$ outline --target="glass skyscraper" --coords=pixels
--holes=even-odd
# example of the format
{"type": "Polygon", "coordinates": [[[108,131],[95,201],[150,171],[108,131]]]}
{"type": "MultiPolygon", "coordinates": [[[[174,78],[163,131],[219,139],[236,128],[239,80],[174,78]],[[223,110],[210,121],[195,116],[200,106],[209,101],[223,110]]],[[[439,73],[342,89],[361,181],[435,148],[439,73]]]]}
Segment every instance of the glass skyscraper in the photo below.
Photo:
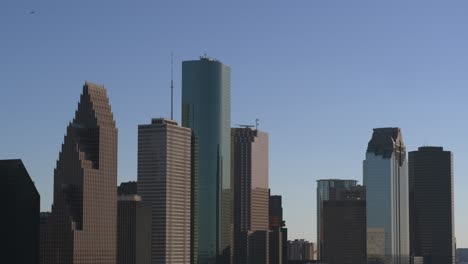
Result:
{"type": "Polygon", "coordinates": [[[346,190],[349,190],[358,185],[356,180],[329,179],[322,179],[317,181],[317,254],[318,260],[322,260],[322,247],[324,238],[322,233],[323,227],[321,217],[322,219],[323,202],[331,200],[341,200],[341,193],[346,190]]]}
{"type": "Polygon", "coordinates": [[[197,163],[198,184],[198,190],[191,190],[198,194],[196,198],[197,209],[195,215],[196,223],[195,227],[197,236],[193,242],[198,244],[193,248],[198,248],[198,254],[194,251],[196,261],[201,264],[229,263],[231,254],[231,248],[232,208],[230,166],[231,159],[230,120],[230,68],[218,61],[207,57],[202,57],[198,60],[182,62],[182,125],[192,129],[193,136],[197,139],[197,163]]]}
{"type": "Polygon", "coordinates": [[[405,264],[409,263],[409,208],[408,167],[406,157],[406,149],[403,140],[400,128],[378,128],[373,131],[372,139],[369,142],[365,160],[363,164],[364,185],[366,186],[367,200],[367,251],[369,263],[401,264],[405,264]]]}

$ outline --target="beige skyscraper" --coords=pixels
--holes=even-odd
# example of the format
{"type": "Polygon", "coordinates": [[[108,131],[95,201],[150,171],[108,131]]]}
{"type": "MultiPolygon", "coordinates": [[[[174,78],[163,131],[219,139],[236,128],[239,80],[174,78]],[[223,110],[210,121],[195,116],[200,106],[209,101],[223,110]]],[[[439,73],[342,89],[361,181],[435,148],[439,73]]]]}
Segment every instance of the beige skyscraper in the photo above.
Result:
{"type": "Polygon", "coordinates": [[[152,120],[151,124],[139,125],[138,130],[138,192],[143,201],[150,204],[152,213],[152,263],[165,264],[186,264],[190,262],[191,249],[190,245],[191,203],[191,130],[180,126],[174,121],[160,118],[152,120]]]}
{"type": "Polygon", "coordinates": [[[234,264],[269,264],[268,238],[269,224],[269,199],[268,176],[268,134],[257,130],[248,127],[244,128],[231,128],[232,144],[232,170],[234,189],[234,264]]]}
{"type": "Polygon", "coordinates": [[[73,120],[69,123],[56,166],[54,173],[54,200],[51,214],[47,221],[47,230],[42,247],[44,254],[42,261],[47,264],[116,264],[117,214],[117,195],[115,187],[117,183],[117,130],[105,88],[91,83],[86,82],[73,120]]]}

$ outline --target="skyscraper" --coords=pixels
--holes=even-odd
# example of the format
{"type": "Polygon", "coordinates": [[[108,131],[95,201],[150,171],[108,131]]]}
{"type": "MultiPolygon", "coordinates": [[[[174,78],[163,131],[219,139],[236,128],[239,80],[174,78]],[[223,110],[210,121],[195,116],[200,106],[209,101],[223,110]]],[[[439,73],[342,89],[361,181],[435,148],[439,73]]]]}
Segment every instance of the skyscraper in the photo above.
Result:
{"type": "Polygon", "coordinates": [[[234,264],[245,264],[249,263],[256,264],[269,264],[268,242],[269,220],[269,199],[268,176],[268,134],[260,131],[249,128],[232,128],[232,163],[234,198],[234,264]]]}
{"type": "Polygon", "coordinates": [[[421,147],[416,151],[409,152],[409,159],[410,213],[410,241],[411,255],[424,257],[424,264],[455,264],[455,252],[454,219],[453,166],[452,153],[449,151],[444,151],[442,147],[421,147]]]}
{"type": "Polygon", "coordinates": [[[105,88],[86,81],[73,121],[68,125],[67,130],[54,174],[54,200],[47,226],[45,264],[65,264],[77,263],[116,264],[117,200],[116,186],[117,182],[117,130],[105,88]]]}
{"type": "Polygon", "coordinates": [[[143,201],[150,204],[152,213],[152,262],[170,264],[189,263],[191,255],[190,247],[191,233],[190,229],[191,219],[191,135],[190,129],[178,126],[176,121],[160,118],[152,120],[151,124],[138,125],[138,192],[141,196],[143,201]]]}
{"type": "Polygon", "coordinates": [[[194,136],[198,142],[197,147],[198,159],[196,168],[198,172],[198,190],[192,190],[198,193],[197,200],[197,222],[195,228],[198,232],[197,241],[193,241],[198,247],[198,260],[199,264],[229,263],[231,252],[232,210],[232,201],[230,167],[231,158],[230,115],[230,68],[213,59],[203,57],[199,60],[184,61],[182,65],[182,125],[191,129],[194,136]]]}
{"type": "Polygon", "coordinates": [[[285,222],[283,218],[282,196],[278,195],[270,195],[269,204],[270,229],[269,240],[269,251],[270,255],[269,259],[271,264],[288,264],[287,254],[288,256],[287,249],[288,244],[287,241],[287,229],[285,226],[285,222]]]}
{"type": "Polygon", "coordinates": [[[40,197],[33,182],[21,160],[17,159],[13,160],[0,160],[0,173],[2,190],[1,195],[3,201],[6,207],[2,209],[2,224],[0,228],[1,232],[2,246],[1,254],[2,262],[8,263],[35,264],[39,263],[39,244],[40,206],[40,197]]]}
{"type": "Polygon", "coordinates": [[[118,188],[118,196],[117,213],[118,217],[117,224],[117,264],[137,264],[144,263],[151,264],[151,207],[146,203],[141,200],[141,196],[137,194],[137,182],[127,182],[121,184],[118,188]]]}
{"type": "Polygon", "coordinates": [[[293,263],[297,262],[306,263],[302,261],[311,261],[313,257],[315,245],[312,243],[306,240],[302,239],[296,239],[293,241],[288,241],[288,261],[293,263]]]}
{"type": "Polygon", "coordinates": [[[340,200],[341,195],[344,190],[349,190],[357,185],[357,180],[325,179],[317,181],[317,256],[318,260],[321,260],[323,239],[322,230],[323,230],[322,219],[323,202],[331,200],[340,200]]]}
{"type": "Polygon", "coordinates": [[[408,173],[406,157],[406,151],[400,128],[375,128],[372,137],[368,144],[366,158],[363,163],[364,184],[366,188],[367,200],[367,217],[368,237],[367,242],[368,246],[367,251],[369,263],[378,263],[405,264],[409,262],[409,230],[408,173]]]}
{"type": "Polygon", "coordinates": [[[322,203],[322,250],[321,262],[328,264],[367,264],[366,246],[367,236],[365,190],[362,186],[356,186],[349,190],[343,191],[338,200],[327,200],[322,203]]]}

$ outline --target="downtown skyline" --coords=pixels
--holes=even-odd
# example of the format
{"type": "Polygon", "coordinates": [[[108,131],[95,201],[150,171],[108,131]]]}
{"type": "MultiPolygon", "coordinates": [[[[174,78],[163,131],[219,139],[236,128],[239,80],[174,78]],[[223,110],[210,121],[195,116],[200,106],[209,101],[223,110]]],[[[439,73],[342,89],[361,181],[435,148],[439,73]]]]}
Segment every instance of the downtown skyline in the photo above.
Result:
{"type": "MultiPolygon", "coordinates": [[[[442,146],[453,151],[455,170],[455,222],[458,247],[468,247],[467,228],[462,225],[468,220],[462,201],[468,199],[462,188],[468,186],[468,168],[463,161],[468,160],[468,141],[464,142],[468,129],[463,123],[467,121],[468,107],[461,100],[466,93],[460,90],[468,85],[461,77],[448,74],[448,69],[433,77],[420,72],[413,78],[395,69],[386,75],[384,70],[391,66],[386,56],[377,75],[350,77],[343,68],[323,75],[318,66],[325,70],[337,64],[336,56],[326,63],[326,57],[319,57],[316,63],[311,56],[311,67],[301,71],[301,64],[293,62],[301,57],[291,58],[278,51],[277,65],[265,66],[274,62],[258,49],[259,54],[248,50],[240,59],[234,58],[229,49],[224,50],[200,43],[193,49],[185,51],[175,46],[175,119],[180,122],[181,60],[192,59],[206,52],[211,56],[217,57],[232,68],[232,127],[239,123],[254,123],[255,118],[260,118],[260,129],[270,133],[271,158],[270,178],[272,193],[283,194],[283,205],[290,238],[304,238],[315,242],[315,180],[323,178],[337,178],[356,179],[362,184],[362,161],[369,134],[374,127],[398,126],[404,130],[407,151],[413,151],[424,145],[442,146]],[[360,101],[357,95],[347,98],[353,91],[367,96],[368,102],[360,101]],[[395,116],[391,101],[397,106],[402,105],[395,116]],[[266,66],[255,76],[255,67],[266,66]],[[358,104],[365,104],[367,110],[356,106],[353,100],[358,104]],[[272,77],[271,82],[258,80],[272,77]],[[292,127],[297,134],[290,136],[292,127]],[[318,153],[309,153],[312,148],[318,153]],[[271,100],[262,98],[269,95],[271,100]],[[430,79],[435,83],[428,85],[430,79]]],[[[107,86],[119,130],[119,167],[118,182],[136,180],[136,125],[147,122],[152,117],[169,116],[170,52],[169,42],[163,47],[144,47],[149,54],[138,67],[136,58],[130,58],[130,66],[124,66],[120,58],[105,62],[113,53],[103,53],[101,58],[91,62],[89,69],[79,69],[72,66],[62,71],[52,64],[56,61],[73,65],[73,56],[62,59],[53,58],[36,72],[31,71],[36,62],[24,66],[24,72],[19,72],[17,63],[7,70],[5,85],[13,88],[1,100],[0,120],[9,124],[2,133],[0,158],[22,158],[41,195],[42,212],[51,210],[53,169],[64,132],[63,128],[72,114],[78,86],[87,78],[94,82],[103,83],[107,86]],[[119,78],[116,74],[127,71],[128,75],[119,78]],[[35,135],[29,135],[32,126],[36,130],[35,135]],[[108,66],[103,72],[101,78],[99,68],[108,66]],[[28,75],[28,80],[20,79],[23,74],[28,75]],[[24,102],[24,107],[14,102],[24,102]],[[54,79],[55,72],[61,73],[54,79]]],[[[30,50],[17,58],[7,56],[7,61],[18,62],[25,60],[30,50]]],[[[342,58],[348,66],[359,59],[342,58]]],[[[120,46],[124,57],[134,54],[120,46]]],[[[413,60],[413,67],[424,65],[413,60]]],[[[84,24],[78,24],[79,28],[90,28],[84,24]]],[[[91,53],[103,50],[98,47],[91,53]]]]}

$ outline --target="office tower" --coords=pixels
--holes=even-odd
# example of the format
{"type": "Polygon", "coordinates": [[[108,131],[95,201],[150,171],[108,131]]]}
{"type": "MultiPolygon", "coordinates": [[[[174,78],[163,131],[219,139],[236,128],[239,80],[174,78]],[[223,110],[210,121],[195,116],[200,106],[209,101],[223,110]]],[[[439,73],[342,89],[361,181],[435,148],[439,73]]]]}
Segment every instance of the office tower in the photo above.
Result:
{"type": "Polygon", "coordinates": [[[452,153],[449,151],[444,151],[442,147],[421,147],[416,151],[409,152],[409,173],[410,201],[409,205],[410,211],[410,243],[411,255],[424,257],[424,264],[455,264],[455,252],[454,219],[453,166],[452,153]]]}
{"type": "Polygon", "coordinates": [[[127,182],[123,182],[118,186],[117,191],[118,195],[125,195],[134,194],[138,194],[137,182],[135,181],[131,181],[127,182]]]}
{"type": "Polygon", "coordinates": [[[285,222],[283,218],[282,196],[278,195],[270,195],[269,202],[269,216],[270,220],[269,222],[270,226],[269,243],[269,256],[270,264],[288,264],[287,255],[287,228],[285,228],[285,222]]]}
{"type": "Polygon", "coordinates": [[[117,214],[118,218],[117,223],[117,264],[137,264],[144,263],[151,264],[151,206],[141,200],[141,198],[137,193],[137,182],[127,182],[121,184],[118,188],[118,195],[117,214]]]}
{"type": "Polygon", "coordinates": [[[293,241],[288,241],[288,261],[289,263],[294,262],[303,263],[301,262],[307,261],[311,261],[313,257],[315,245],[312,243],[306,240],[302,239],[297,239],[293,241]]]}
{"type": "Polygon", "coordinates": [[[234,197],[234,264],[241,264],[248,263],[257,264],[269,264],[268,242],[269,220],[269,199],[268,176],[268,134],[248,127],[243,128],[232,128],[232,165],[234,197]]]}
{"type": "Polygon", "coordinates": [[[367,264],[366,246],[367,236],[365,190],[362,186],[357,186],[342,192],[340,198],[336,200],[327,200],[322,202],[322,236],[323,238],[321,262],[328,264],[367,264]]]}
{"type": "Polygon", "coordinates": [[[117,196],[115,188],[117,184],[117,130],[105,88],[86,81],[73,121],[69,123],[56,166],[54,173],[54,200],[47,226],[48,231],[46,245],[45,263],[50,264],[87,263],[116,264],[117,226],[117,196]]]}
{"type": "Polygon", "coordinates": [[[47,224],[51,213],[49,212],[41,212],[40,215],[40,228],[39,226],[40,233],[39,238],[40,236],[39,249],[39,263],[45,263],[45,253],[46,249],[45,247],[47,235],[47,224]]]}
{"type": "Polygon", "coordinates": [[[408,174],[406,155],[406,151],[400,128],[378,128],[374,129],[372,137],[368,144],[366,158],[363,163],[364,184],[366,188],[367,224],[368,230],[367,251],[369,263],[378,263],[405,264],[409,262],[409,227],[408,174]]]}
{"type": "Polygon", "coordinates": [[[357,185],[357,180],[327,179],[317,180],[317,243],[317,256],[318,260],[321,260],[323,240],[324,239],[322,233],[323,232],[322,217],[323,202],[330,200],[340,200],[341,195],[342,191],[347,190],[357,185]]]}
{"type": "Polygon", "coordinates": [[[456,250],[457,260],[457,264],[468,264],[468,248],[459,248],[456,250]]]}
{"type": "Polygon", "coordinates": [[[198,141],[198,162],[197,167],[198,173],[198,190],[194,190],[197,194],[197,218],[196,229],[198,233],[196,244],[198,251],[197,257],[200,264],[229,263],[231,256],[232,204],[230,165],[231,160],[230,115],[230,68],[218,61],[207,57],[201,57],[200,60],[184,61],[182,65],[182,125],[192,129],[193,135],[198,141]]]}
{"type": "Polygon", "coordinates": [[[2,245],[2,261],[13,263],[35,264],[39,263],[39,244],[40,206],[40,196],[34,184],[21,160],[18,159],[14,160],[0,160],[0,175],[2,182],[2,197],[7,207],[2,209],[5,213],[2,218],[1,238],[4,242],[2,245]]]}
{"type": "Polygon", "coordinates": [[[152,247],[151,254],[153,263],[164,263],[168,264],[183,263],[189,263],[191,255],[190,248],[191,200],[191,133],[190,129],[178,126],[176,121],[160,118],[152,120],[151,124],[138,125],[138,192],[141,196],[143,201],[150,204],[152,213],[152,247]]]}

